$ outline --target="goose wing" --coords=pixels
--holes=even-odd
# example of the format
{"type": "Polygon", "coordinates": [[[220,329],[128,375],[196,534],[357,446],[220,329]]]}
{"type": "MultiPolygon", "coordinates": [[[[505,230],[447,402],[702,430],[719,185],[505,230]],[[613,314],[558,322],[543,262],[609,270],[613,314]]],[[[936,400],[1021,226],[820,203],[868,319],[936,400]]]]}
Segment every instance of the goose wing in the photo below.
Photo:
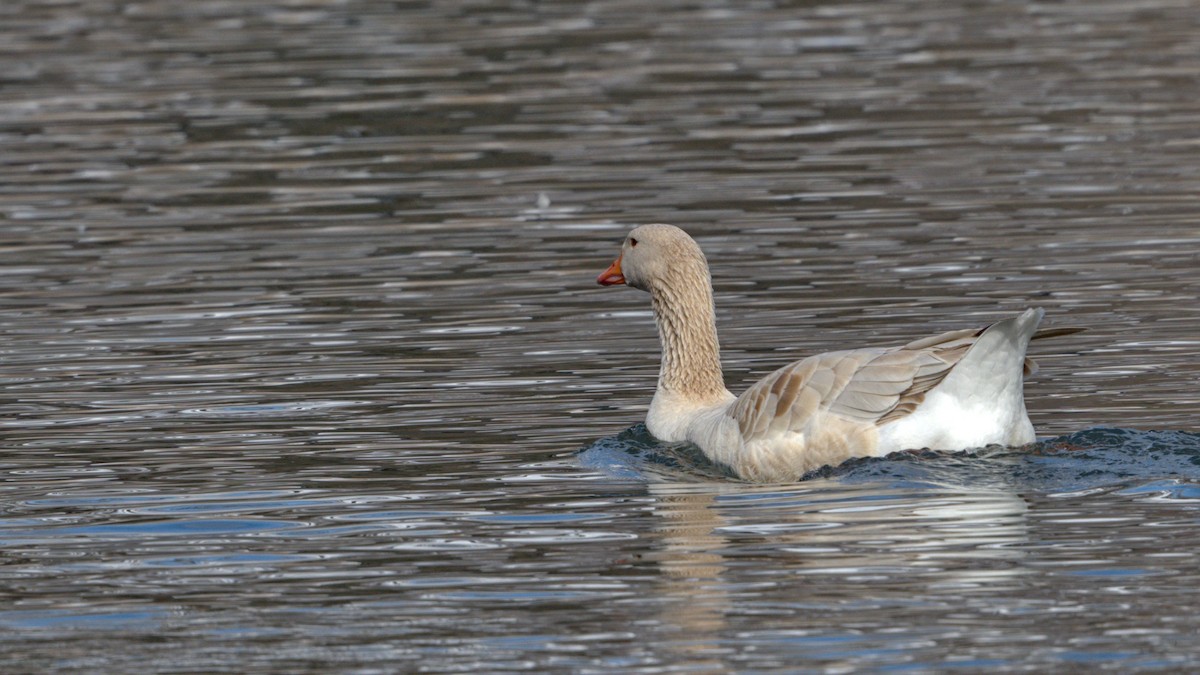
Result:
{"type": "Polygon", "coordinates": [[[930,390],[941,382],[984,330],[978,328],[949,332],[915,341],[900,347],[887,349],[863,349],[825,353],[806,358],[783,367],[760,380],[736,400],[730,410],[745,440],[750,441],[785,432],[801,431],[820,412],[867,424],[881,425],[912,413],[930,390]]]}

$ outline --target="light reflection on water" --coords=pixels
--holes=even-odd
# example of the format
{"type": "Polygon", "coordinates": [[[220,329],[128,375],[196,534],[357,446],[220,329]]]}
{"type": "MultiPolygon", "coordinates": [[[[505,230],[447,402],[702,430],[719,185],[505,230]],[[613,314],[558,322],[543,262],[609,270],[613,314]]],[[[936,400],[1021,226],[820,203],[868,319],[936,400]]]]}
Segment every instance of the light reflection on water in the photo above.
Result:
{"type": "Polygon", "coordinates": [[[96,3],[19,0],[0,9],[0,331],[0,473],[4,664],[9,671],[116,672],[147,668],[229,671],[542,669],[661,670],[1068,668],[1101,660],[1117,669],[1177,667],[1195,659],[1197,446],[1196,273],[1197,17],[1181,3],[727,5],[660,4],[653,13],[621,0],[529,6],[507,3],[96,3]],[[688,227],[712,260],[727,378],[733,390],[792,358],[849,344],[884,345],[992,320],[1029,304],[1046,307],[1050,323],[1089,330],[1036,348],[1042,371],[1026,386],[1032,417],[1045,441],[1030,453],[913,454],[830,469],[797,486],[741,485],[685,448],[656,446],[638,428],[657,373],[657,344],[643,295],[593,286],[630,225],[658,220],[688,227]]]}

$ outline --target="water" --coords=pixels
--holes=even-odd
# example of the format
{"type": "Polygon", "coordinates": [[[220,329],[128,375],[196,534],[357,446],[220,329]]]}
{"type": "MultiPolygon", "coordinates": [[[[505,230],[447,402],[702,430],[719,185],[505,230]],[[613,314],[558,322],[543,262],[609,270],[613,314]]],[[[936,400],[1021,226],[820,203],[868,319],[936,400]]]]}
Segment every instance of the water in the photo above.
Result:
{"type": "Polygon", "coordinates": [[[1200,440],[1196,321],[1200,20],[1188,2],[718,3],[442,3],[15,0],[0,7],[0,503],[1,663],[7,672],[210,672],[951,670],[1183,669],[1195,661],[1200,440]],[[593,285],[633,223],[675,222],[696,235],[713,265],[727,382],[735,390],[791,358],[848,345],[883,345],[989,321],[1032,304],[1047,308],[1047,326],[1083,326],[1087,332],[1035,345],[1042,371],[1026,385],[1031,416],[1044,440],[1021,454],[997,449],[855,461],[792,486],[753,486],[731,480],[685,447],[657,445],[639,428],[657,371],[657,345],[645,295],[593,285]]]}

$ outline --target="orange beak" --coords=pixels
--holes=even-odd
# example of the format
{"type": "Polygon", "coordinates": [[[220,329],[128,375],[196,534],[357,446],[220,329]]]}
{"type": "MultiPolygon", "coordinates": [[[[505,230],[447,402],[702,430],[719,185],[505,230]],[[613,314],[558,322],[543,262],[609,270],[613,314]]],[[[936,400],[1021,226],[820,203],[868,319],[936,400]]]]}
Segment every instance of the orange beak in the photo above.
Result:
{"type": "Polygon", "coordinates": [[[625,283],[625,279],[622,274],[621,265],[621,256],[618,257],[606,270],[597,277],[597,283],[603,286],[611,286],[625,283]]]}

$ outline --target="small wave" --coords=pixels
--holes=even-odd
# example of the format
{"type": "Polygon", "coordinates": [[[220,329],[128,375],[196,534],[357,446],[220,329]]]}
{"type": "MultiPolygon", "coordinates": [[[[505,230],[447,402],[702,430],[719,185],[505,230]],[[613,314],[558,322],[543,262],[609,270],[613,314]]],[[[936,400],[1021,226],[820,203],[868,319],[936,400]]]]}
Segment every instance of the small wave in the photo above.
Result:
{"type": "MultiPolygon", "coordinates": [[[[1172,485],[1200,483],[1200,434],[1178,430],[1146,431],[1134,429],[1099,427],[1047,439],[1019,448],[990,447],[954,452],[919,450],[894,453],[885,457],[855,458],[835,467],[824,467],[808,474],[804,480],[826,479],[847,483],[884,483],[894,487],[929,487],[933,486],[998,487],[1058,494],[1106,488],[1124,488],[1170,481],[1172,485]]],[[[709,461],[696,446],[688,443],[662,443],[653,438],[640,423],[612,437],[602,438],[577,454],[582,466],[621,480],[698,482],[735,479],[730,471],[709,461]]],[[[1196,490],[1173,491],[1194,495],[1196,490]]]]}

